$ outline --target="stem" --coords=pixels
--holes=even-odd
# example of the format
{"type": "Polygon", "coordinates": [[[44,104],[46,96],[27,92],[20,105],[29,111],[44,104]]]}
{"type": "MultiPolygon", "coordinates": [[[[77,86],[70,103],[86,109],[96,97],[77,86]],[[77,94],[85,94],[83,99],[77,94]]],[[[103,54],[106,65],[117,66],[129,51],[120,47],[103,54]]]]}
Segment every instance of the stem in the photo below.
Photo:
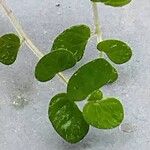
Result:
{"type": "Polygon", "coordinates": [[[92,2],[93,16],[95,28],[95,34],[97,34],[97,42],[101,42],[102,40],[102,35],[100,23],[98,11],[97,3],[96,2],[92,2]]]}
{"type": "MultiPolygon", "coordinates": [[[[0,0],[0,5],[3,10],[4,11],[6,15],[9,19],[11,23],[17,32],[21,40],[21,43],[25,42],[25,43],[36,56],[40,59],[45,55],[33,44],[33,43],[28,36],[24,31],[18,20],[15,16],[12,11],[7,5],[5,0],[0,0]]],[[[57,76],[61,78],[67,85],[68,81],[64,75],[62,73],[58,73],[57,76]]]]}
{"type": "MultiPolygon", "coordinates": [[[[96,2],[92,2],[92,3],[93,17],[95,29],[95,33],[97,36],[97,43],[101,42],[102,41],[103,41],[101,28],[100,23],[99,15],[98,11],[98,7],[96,2]]],[[[103,56],[102,51],[100,55],[102,57],[103,56]]]]}

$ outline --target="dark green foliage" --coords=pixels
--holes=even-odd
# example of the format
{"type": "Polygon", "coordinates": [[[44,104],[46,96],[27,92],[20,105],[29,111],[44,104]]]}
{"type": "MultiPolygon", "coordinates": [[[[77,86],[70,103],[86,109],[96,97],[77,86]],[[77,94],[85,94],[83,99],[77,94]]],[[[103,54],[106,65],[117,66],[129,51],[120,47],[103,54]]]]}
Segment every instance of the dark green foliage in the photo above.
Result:
{"type": "Polygon", "coordinates": [[[74,66],[76,63],[76,61],[72,53],[68,51],[65,49],[61,48],[56,51],[54,51],[44,56],[38,63],[35,70],[35,76],[37,79],[38,80],[42,82],[48,81],[52,79],[56,74],[60,72],[70,68],[74,66]]]}
{"type": "Polygon", "coordinates": [[[125,43],[121,41],[117,40],[107,40],[100,42],[97,46],[98,50],[105,52],[107,56],[108,56],[111,61],[117,64],[121,64],[125,63],[130,60],[130,59],[132,55],[132,51],[130,47],[125,43]]]}
{"type": "MultiPolygon", "coordinates": [[[[103,58],[97,58],[84,65],[77,70],[71,77],[67,85],[67,93],[58,94],[51,99],[49,106],[48,113],[49,119],[57,133],[65,140],[70,143],[76,143],[82,140],[87,134],[89,130],[89,125],[93,126],[100,129],[109,129],[114,128],[120,125],[124,117],[124,112],[123,107],[120,101],[114,98],[104,98],[103,93],[99,90],[109,83],[113,83],[117,80],[118,76],[117,70],[106,60],[103,58]],[[85,100],[87,98],[87,102],[83,109],[82,113],[75,103],[75,101],[85,100]]],[[[49,81],[57,74],[66,82],[68,81],[63,78],[60,73],[65,70],[73,67],[83,56],[86,46],[91,35],[91,32],[89,27],[85,25],[77,25],[71,27],[67,29],[57,36],[51,48],[51,52],[44,56],[37,64],[35,70],[35,75],[36,79],[42,82],[49,81]]],[[[121,41],[117,40],[104,40],[97,44],[97,49],[105,53],[111,61],[117,64],[122,64],[130,60],[132,53],[131,48],[125,43],[121,41]]],[[[6,65],[12,64],[16,59],[17,55],[20,45],[20,41],[19,37],[14,34],[6,34],[0,38],[0,62],[6,65]]],[[[132,0],[90,0],[93,2],[101,2],[107,5],[115,7],[120,7],[128,4],[132,0]]]]}
{"type": "Polygon", "coordinates": [[[6,65],[10,65],[14,63],[16,59],[20,46],[20,40],[18,36],[14,34],[6,34],[1,37],[0,38],[0,62],[6,65]]]}
{"type": "Polygon", "coordinates": [[[85,48],[89,38],[90,38],[90,28],[88,26],[84,25],[75,25],[77,26],[73,26],[70,28],[65,30],[65,31],[58,35],[58,36],[54,41],[52,48],[52,50],[57,50],[59,48],[64,48],[73,53],[74,56],[77,60],[78,61],[81,59],[84,53],[85,48]]]}
{"type": "Polygon", "coordinates": [[[68,97],[74,101],[78,101],[83,100],[91,93],[96,90],[97,90],[109,82],[111,78],[112,72],[113,67],[104,59],[103,58],[99,58],[99,59],[94,60],[86,64],[77,70],[70,79],[67,87],[68,97]]]}
{"type": "Polygon", "coordinates": [[[74,143],[78,142],[83,139],[88,132],[89,128],[89,126],[85,121],[82,115],[82,113],[74,102],[70,101],[65,93],[61,93],[53,97],[50,103],[48,112],[49,116],[49,118],[54,128],[61,137],[70,143],[74,143]]]}

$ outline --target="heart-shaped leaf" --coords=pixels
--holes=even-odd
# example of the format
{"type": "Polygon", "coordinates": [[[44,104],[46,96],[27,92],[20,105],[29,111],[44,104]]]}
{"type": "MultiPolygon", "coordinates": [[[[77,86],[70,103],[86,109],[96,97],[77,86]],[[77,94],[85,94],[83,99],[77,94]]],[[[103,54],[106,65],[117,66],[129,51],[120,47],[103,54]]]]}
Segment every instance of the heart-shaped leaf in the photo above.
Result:
{"type": "Polygon", "coordinates": [[[118,100],[114,98],[108,98],[104,100],[91,101],[84,106],[83,111],[83,115],[87,123],[97,128],[102,129],[109,129],[114,128],[120,125],[124,117],[124,112],[123,107],[119,100],[118,100]]]}
{"type": "Polygon", "coordinates": [[[133,0],[92,0],[90,1],[97,2],[101,2],[105,4],[105,5],[109,5],[115,7],[120,7],[128,4],[133,0]]]}
{"type": "Polygon", "coordinates": [[[74,74],[70,79],[68,84],[67,91],[69,98],[75,101],[78,101],[83,100],[90,94],[94,91],[97,90],[109,82],[111,78],[112,70],[113,69],[111,65],[104,59],[101,58],[94,60],[88,63],[83,66],[76,72],[74,74]]]}
{"type": "Polygon", "coordinates": [[[48,115],[49,113],[49,118],[54,128],[60,136],[68,142],[73,143],[79,142],[79,141],[83,139],[88,132],[89,128],[89,126],[85,121],[83,117],[82,113],[74,102],[70,101],[65,93],[61,93],[63,94],[59,94],[53,97],[50,103],[49,108],[48,115]]]}
{"type": "Polygon", "coordinates": [[[20,40],[18,36],[14,34],[6,34],[1,37],[0,38],[0,62],[6,65],[10,65],[14,63],[16,59],[19,49],[20,45],[20,40]]]}
{"type": "Polygon", "coordinates": [[[103,97],[103,93],[99,90],[95,90],[97,91],[92,92],[89,98],[88,97],[88,101],[90,101],[101,100],[103,97]]]}
{"type": "Polygon", "coordinates": [[[132,55],[132,51],[130,47],[125,43],[121,41],[117,40],[106,40],[101,42],[97,45],[97,49],[106,53],[106,54],[112,62],[116,63],[117,64],[122,64],[130,60],[130,59],[132,55]]]}
{"type": "Polygon", "coordinates": [[[57,50],[59,48],[64,48],[73,53],[73,54],[77,60],[78,62],[81,59],[84,53],[85,48],[89,38],[90,38],[90,28],[88,26],[84,25],[79,25],[75,26],[70,27],[72,28],[67,29],[59,35],[58,36],[54,41],[52,48],[52,50],[57,50]]]}
{"type": "Polygon", "coordinates": [[[76,61],[72,53],[66,50],[61,48],[56,51],[54,51],[44,56],[38,63],[35,69],[35,76],[37,79],[38,80],[42,82],[48,81],[52,79],[56,74],[60,72],[70,68],[74,66],[76,63],[76,61]]]}

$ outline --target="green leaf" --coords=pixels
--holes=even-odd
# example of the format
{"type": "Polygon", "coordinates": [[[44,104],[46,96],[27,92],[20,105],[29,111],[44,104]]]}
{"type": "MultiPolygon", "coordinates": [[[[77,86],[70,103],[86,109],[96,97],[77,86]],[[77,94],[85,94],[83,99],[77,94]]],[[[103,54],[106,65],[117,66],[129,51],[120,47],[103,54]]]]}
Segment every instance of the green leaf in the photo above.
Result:
{"type": "Polygon", "coordinates": [[[6,34],[1,37],[0,38],[0,62],[6,65],[10,65],[14,63],[16,59],[19,49],[20,45],[20,40],[18,36],[14,34],[6,34]]]}
{"type": "Polygon", "coordinates": [[[90,101],[101,100],[103,97],[103,93],[99,90],[97,90],[93,92],[92,93],[88,99],[88,101],[90,101]]]}
{"type": "Polygon", "coordinates": [[[56,74],[60,72],[70,68],[74,66],[76,63],[76,61],[72,53],[66,50],[61,48],[56,51],[54,51],[44,56],[38,63],[35,69],[35,76],[37,79],[38,80],[42,82],[48,81],[52,79],[56,74]]]}
{"type": "Polygon", "coordinates": [[[112,70],[113,69],[111,65],[104,59],[101,58],[94,60],[86,64],[80,68],[79,69],[79,70],[74,73],[74,74],[70,79],[67,87],[67,91],[69,98],[73,100],[74,101],[78,101],[83,100],[90,94],[94,91],[100,89],[101,87],[109,82],[111,78],[112,70]]]}
{"type": "Polygon", "coordinates": [[[97,101],[92,101],[86,104],[83,109],[83,115],[87,123],[97,128],[102,129],[109,129],[114,128],[120,125],[123,120],[124,116],[124,112],[123,107],[119,100],[118,100],[114,98],[106,98],[108,99],[97,101]]]}
{"type": "Polygon", "coordinates": [[[115,7],[120,7],[128,4],[133,0],[92,0],[90,1],[97,2],[101,2],[105,4],[105,5],[109,5],[115,7]]]}
{"type": "Polygon", "coordinates": [[[68,142],[70,143],[74,143],[78,142],[84,138],[88,132],[89,128],[89,126],[85,121],[83,117],[82,113],[74,102],[70,101],[65,93],[61,93],[53,97],[50,103],[48,112],[49,118],[54,128],[60,136],[68,142]]]}
{"type": "Polygon", "coordinates": [[[90,38],[90,28],[88,26],[84,25],[79,25],[75,26],[70,27],[72,28],[67,29],[59,35],[58,36],[54,41],[52,48],[52,50],[57,50],[59,48],[64,48],[73,53],[73,54],[77,60],[78,62],[81,59],[84,53],[85,48],[89,38],[90,38]]]}
{"type": "Polygon", "coordinates": [[[115,82],[118,78],[118,74],[117,70],[113,67],[110,81],[108,82],[111,83],[115,82]]]}
{"type": "Polygon", "coordinates": [[[106,53],[106,54],[112,62],[116,63],[117,64],[122,64],[130,60],[130,59],[132,55],[132,51],[130,47],[125,43],[121,41],[117,40],[106,40],[101,42],[97,45],[97,49],[106,53]]]}

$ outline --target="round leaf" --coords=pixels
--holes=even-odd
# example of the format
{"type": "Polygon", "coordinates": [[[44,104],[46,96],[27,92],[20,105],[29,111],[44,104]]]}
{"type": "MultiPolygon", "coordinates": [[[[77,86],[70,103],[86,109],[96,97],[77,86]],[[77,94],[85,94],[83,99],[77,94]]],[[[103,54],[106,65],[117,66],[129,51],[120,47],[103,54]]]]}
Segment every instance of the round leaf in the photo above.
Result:
{"type": "Polygon", "coordinates": [[[124,112],[123,107],[119,100],[118,100],[114,98],[106,98],[108,99],[97,101],[92,101],[86,104],[83,109],[83,115],[87,123],[97,128],[102,129],[109,129],[114,128],[120,125],[123,120],[124,116],[124,112]]]}
{"type": "Polygon", "coordinates": [[[128,4],[132,1],[130,0],[92,0],[90,1],[97,2],[101,2],[105,4],[105,5],[109,5],[115,7],[120,7],[128,4]]]}
{"type": "Polygon", "coordinates": [[[93,92],[92,93],[88,99],[88,101],[90,101],[101,100],[103,97],[103,93],[99,90],[97,90],[93,92]]]}
{"type": "Polygon", "coordinates": [[[5,34],[7,35],[2,35],[4,36],[0,37],[0,62],[6,65],[10,65],[14,63],[16,59],[20,45],[20,40],[18,36],[14,34],[5,34]]]}
{"type": "Polygon", "coordinates": [[[132,52],[130,47],[125,43],[121,41],[117,40],[107,40],[100,42],[97,46],[98,50],[105,52],[107,56],[108,56],[111,61],[117,64],[122,64],[130,60],[131,56],[132,56],[132,52]]]}
{"type": "Polygon", "coordinates": [[[89,38],[90,38],[90,30],[88,26],[84,25],[76,25],[78,26],[73,26],[70,28],[66,30],[59,35],[58,36],[54,41],[52,48],[52,50],[57,50],[59,48],[64,48],[73,53],[73,54],[77,60],[78,62],[81,59],[84,53],[85,48],[89,38]]]}
{"type": "Polygon", "coordinates": [[[90,94],[94,91],[97,90],[109,82],[111,78],[112,70],[113,69],[111,65],[104,59],[100,58],[95,60],[94,60],[86,64],[80,68],[79,69],[78,71],[74,73],[74,75],[70,78],[67,89],[68,95],[72,100],[77,101],[83,100],[90,94]]]}
{"type": "Polygon", "coordinates": [[[65,70],[70,68],[74,66],[76,63],[76,61],[72,53],[64,49],[58,49],[60,50],[54,51],[44,56],[38,63],[35,69],[35,76],[39,81],[44,82],[50,80],[58,73],[65,70]]]}
{"type": "Polygon", "coordinates": [[[88,132],[89,128],[89,126],[85,121],[83,117],[82,113],[74,102],[70,101],[65,93],[61,93],[63,94],[59,94],[53,97],[50,103],[49,108],[48,115],[49,113],[49,118],[54,128],[60,136],[68,142],[70,143],[74,143],[78,142],[83,139],[88,132]]]}

